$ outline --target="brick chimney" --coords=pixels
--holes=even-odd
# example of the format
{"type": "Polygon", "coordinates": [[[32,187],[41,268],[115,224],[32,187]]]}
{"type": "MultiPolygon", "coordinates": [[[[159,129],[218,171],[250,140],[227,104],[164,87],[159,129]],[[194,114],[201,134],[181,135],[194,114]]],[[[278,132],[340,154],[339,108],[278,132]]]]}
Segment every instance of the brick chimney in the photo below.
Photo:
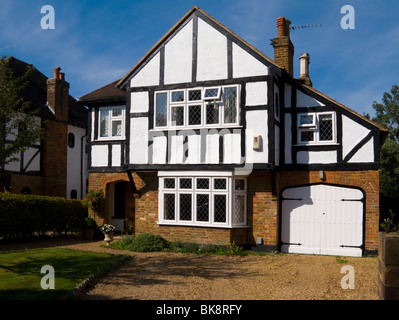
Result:
{"type": "Polygon", "coordinates": [[[290,31],[289,26],[290,28],[291,21],[283,17],[279,17],[277,20],[277,25],[278,33],[277,37],[272,39],[272,44],[274,48],[274,61],[286,69],[287,72],[293,77],[293,65],[294,47],[290,39],[290,31]]]}
{"type": "Polygon", "coordinates": [[[64,121],[68,121],[68,111],[69,89],[69,83],[65,81],[65,73],[60,73],[61,67],[53,68],[54,72],[53,78],[47,80],[47,101],[50,107],[53,111],[55,115],[57,120],[64,121]]]}

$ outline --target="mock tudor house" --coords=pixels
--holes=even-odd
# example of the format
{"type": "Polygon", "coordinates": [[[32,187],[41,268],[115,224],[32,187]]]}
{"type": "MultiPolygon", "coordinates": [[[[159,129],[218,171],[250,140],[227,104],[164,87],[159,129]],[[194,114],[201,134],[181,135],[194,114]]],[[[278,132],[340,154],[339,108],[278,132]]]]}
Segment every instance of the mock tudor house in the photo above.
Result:
{"type": "MultiPolygon", "coordinates": [[[[65,74],[60,72],[61,68],[57,67],[54,69],[54,77],[49,79],[35,68],[28,79],[29,85],[20,92],[20,96],[31,103],[31,108],[38,111],[36,118],[38,126],[42,126],[46,133],[46,137],[17,155],[18,161],[11,162],[5,166],[5,171],[10,173],[6,188],[13,193],[23,193],[54,196],[76,199],[83,199],[87,192],[87,157],[86,146],[88,115],[87,108],[79,104],[69,93],[69,83],[65,81],[65,74]]],[[[8,59],[10,67],[16,76],[22,76],[26,71],[28,64],[11,56],[8,59]]],[[[18,133],[17,130],[7,136],[5,143],[12,143],[18,133]]]]}
{"type": "Polygon", "coordinates": [[[201,243],[250,245],[260,250],[279,250],[283,252],[355,256],[376,253],[378,246],[379,203],[379,152],[387,133],[385,129],[313,88],[308,72],[309,54],[300,56],[301,76],[297,79],[293,77],[294,47],[290,39],[290,21],[282,17],[277,19],[278,35],[271,41],[274,48],[274,60],[270,59],[199,8],[195,6],[171,28],[123,78],[80,98],[80,102],[89,107],[89,189],[104,189],[107,201],[104,213],[94,215],[98,224],[111,223],[121,230],[125,218],[134,220],[136,234],[147,232],[161,235],[167,239],[201,243]]]}

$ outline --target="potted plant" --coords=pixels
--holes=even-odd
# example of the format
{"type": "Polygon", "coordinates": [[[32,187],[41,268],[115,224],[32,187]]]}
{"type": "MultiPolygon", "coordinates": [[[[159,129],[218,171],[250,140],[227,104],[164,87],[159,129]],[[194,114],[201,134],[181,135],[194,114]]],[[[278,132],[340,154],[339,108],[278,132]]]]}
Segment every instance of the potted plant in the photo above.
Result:
{"type": "Polygon", "coordinates": [[[93,240],[94,236],[95,229],[97,228],[97,225],[94,219],[89,217],[86,217],[83,222],[83,228],[82,226],[83,235],[86,240],[93,240]]]}
{"type": "Polygon", "coordinates": [[[84,205],[95,212],[97,212],[101,210],[104,206],[104,199],[105,199],[103,190],[100,189],[96,190],[90,189],[87,194],[84,200],[83,201],[84,205]]]}
{"type": "Polygon", "coordinates": [[[100,229],[104,234],[105,235],[104,240],[107,244],[109,246],[111,241],[113,240],[113,234],[116,228],[115,227],[115,226],[108,224],[104,224],[100,229]]]}

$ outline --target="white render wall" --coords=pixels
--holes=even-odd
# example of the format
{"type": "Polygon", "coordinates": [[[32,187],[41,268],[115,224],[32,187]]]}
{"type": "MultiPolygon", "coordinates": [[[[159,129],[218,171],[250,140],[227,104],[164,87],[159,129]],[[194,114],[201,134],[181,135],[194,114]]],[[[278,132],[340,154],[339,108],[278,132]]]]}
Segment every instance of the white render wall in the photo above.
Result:
{"type": "Polygon", "coordinates": [[[88,176],[87,169],[87,155],[85,151],[86,147],[86,129],[71,125],[68,125],[68,134],[73,133],[75,137],[75,143],[73,148],[67,147],[67,191],[66,195],[69,199],[72,190],[77,190],[77,199],[83,199],[85,195],[86,187],[86,180],[88,176]]]}
{"type": "Polygon", "coordinates": [[[234,43],[232,44],[233,62],[233,77],[236,78],[242,77],[255,76],[268,75],[268,67],[252,56],[247,52],[234,43]]]}
{"type": "MultiPolygon", "coordinates": [[[[343,115],[342,118],[343,136],[342,140],[343,146],[343,158],[364,138],[369,134],[370,130],[354,121],[346,116],[343,115]]],[[[374,155],[374,151],[370,154],[374,155]]],[[[367,160],[371,157],[366,157],[367,160]]],[[[366,161],[360,161],[363,162],[368,162],[366,161]]]]}

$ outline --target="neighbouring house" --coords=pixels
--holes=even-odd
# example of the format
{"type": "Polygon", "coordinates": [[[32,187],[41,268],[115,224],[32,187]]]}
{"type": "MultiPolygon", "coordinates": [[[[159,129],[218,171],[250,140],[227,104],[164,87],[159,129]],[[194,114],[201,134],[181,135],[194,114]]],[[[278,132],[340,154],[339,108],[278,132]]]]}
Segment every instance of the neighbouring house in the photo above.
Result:
{"type": "MultiPolygon", "coordinates": [[[[87,192],[87,138],[88,112],[87,108],[79,104],[69,93],[69,83],[65,81],[65,74],[60,72],[61,68],[57,67],[54,71],[54,77],[49,79],[35,68],[28,79],[29,85],[20,92],[21,97],[30,102],[32,109],[38,110],[37,119],[38,126],[42,126],[46,133],[46,138],[34,145],[29,146],[24,152],[19,152],[18,161],[11,162],[5,167],[6,171],[11,173],[6,184],[12,193],[23,193],[54,196],[76,199],[83,199],[87,192]]],[[[26,71],[28,64],[11,56],[8,59],[15,76],[22,76],[26,71]]],[[[5,143],[11,143],[19,132],[15,132],[7,137],[5,143]]]]}
{"type": "Polygon", "coordinates": [[[111,223],[122,230],[124,219],[134,220],[135,234],[150,232],[172,240],[202,243],[251,245],[260,250],[279,250],[286,252],[356,256],[376,253],[378,247],[379,217],[379,153],[387,133],[385,129],[313,88],[309,73],[309,54],[300,55],[300,78],[294,78],[294,47],[290,39],[290,21],[282,17],[277,19],[278,35],[271,41],[274,48],[274,61],[266,56],[199,8],[195,6],[171,28],[123,78],[80,98],[80,102],[89,106],[89,189],[104,189],[106,196],[105,211],[95,215],[98,224],[111,223]]]}

